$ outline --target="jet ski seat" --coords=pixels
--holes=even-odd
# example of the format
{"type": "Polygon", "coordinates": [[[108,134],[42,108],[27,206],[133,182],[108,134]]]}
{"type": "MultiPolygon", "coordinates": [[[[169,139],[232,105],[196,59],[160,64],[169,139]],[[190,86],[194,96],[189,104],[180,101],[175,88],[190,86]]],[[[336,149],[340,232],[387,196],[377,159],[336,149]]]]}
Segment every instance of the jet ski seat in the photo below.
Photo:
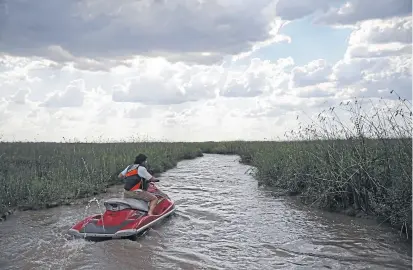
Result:
{"type": "Polygon", "coordinates": [[[105,201],[104,200],[104,205],[107,210],[112,211],[118,211],[126,209],[131,209],[143,211],[147,212],[149,211],[149,207],[148,203],[142,200],[139,200],[131,198],[111,198],[105,201]]]}

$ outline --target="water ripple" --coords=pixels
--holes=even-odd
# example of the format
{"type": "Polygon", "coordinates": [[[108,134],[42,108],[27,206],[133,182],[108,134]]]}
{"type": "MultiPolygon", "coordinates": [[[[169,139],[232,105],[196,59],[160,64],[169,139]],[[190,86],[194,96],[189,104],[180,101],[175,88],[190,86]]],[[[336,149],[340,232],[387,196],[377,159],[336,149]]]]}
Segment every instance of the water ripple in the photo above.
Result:
{"type": "MultiPolygon", "coordinates": [[[[306,209],[289,198],[275,198],[264,188],[257,186],[257,182],[249,175],[245,173],[250,167],[238,163],[238,157],[230,156],[206,155],[202,158],[180,162],[177,167],[163,174],[159,186],[175,200],[178,209],[173,217],[162,224],[155,227],[137,241],[117,240],[94,243],[81,240],[67,240],[65,233],[68,228],[87,214],[100,211],[94,203],[88,210],[83,206],[64,206],[47,210],[18,213],[6,222],[0,223],[0,269],[195,269],[376,269],[411,269],[411,246],[394,240],[399,236],[393,231],[362,220],[335,214],[306,209]]],[[[99,196],[99,201],[121,193],[121,187],[116,187],[112,193],[99,196]]]]}

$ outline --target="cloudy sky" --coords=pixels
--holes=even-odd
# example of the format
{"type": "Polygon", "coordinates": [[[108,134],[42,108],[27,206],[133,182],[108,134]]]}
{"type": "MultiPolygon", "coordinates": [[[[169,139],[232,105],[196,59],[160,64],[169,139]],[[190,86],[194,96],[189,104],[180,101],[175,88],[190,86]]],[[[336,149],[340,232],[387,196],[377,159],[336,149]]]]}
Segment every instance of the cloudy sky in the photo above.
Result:
{"type": "Polygon", "coordinates": [[[393,99],[389,92],[392,88],[405,98],[412,99],[412,41],[411,0],[244,0],[0,0],[0,137],[4,140],[36,140],[61,141],[63,137],[82,140],[142,138],[189,141],[274,138],[297,125],[296,116],[317,114],[324,108],[355,96],[360,97],[393,99]]]}

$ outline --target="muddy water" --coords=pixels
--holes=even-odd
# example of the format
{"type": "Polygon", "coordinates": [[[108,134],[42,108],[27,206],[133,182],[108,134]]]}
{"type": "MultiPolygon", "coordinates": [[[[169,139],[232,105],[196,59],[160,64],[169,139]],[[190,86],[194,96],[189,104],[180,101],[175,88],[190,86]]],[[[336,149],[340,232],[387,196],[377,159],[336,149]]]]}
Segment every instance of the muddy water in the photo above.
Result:
{"type": "MultiPolygon", "coordinates": [[[[137,241],[123,240],[114,240],[96,243],[79,240],[66,240],[66,231],[72,224],[86,215],[100,211],[95,203],[85,212],[85,206],[65,206],[47,210],[17,213],[6,222],[0,223],[0,269],[203,269],[411,269],[411,247],[406,243],[400,243],[397,232],[378,226],[374,222],[306,209],[289,198],[274,198],[269,191],[258,187],[256,182],[252,177],[245,173],[250,167],[239,164],[236,156],[207,155],[195,160],[180,162],[177,167],[163,174],[159,186],[175,200],[177,207],[176,214],[162,224],[151,230],[137,241]]],[[[121,195],[121,186],[113,188],[113,192],[97,197],[100,201],[106,198],[121,195]]]]}

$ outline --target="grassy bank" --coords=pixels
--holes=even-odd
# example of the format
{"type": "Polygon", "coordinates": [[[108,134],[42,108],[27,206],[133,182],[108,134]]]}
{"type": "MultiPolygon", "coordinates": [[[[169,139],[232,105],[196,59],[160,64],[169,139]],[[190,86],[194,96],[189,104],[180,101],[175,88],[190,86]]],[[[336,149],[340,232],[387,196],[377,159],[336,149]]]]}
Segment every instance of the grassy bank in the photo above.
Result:
{"type": "Polygon", "coordinates": [[[411,208],[412,192],[411,161],[409,147],[411,139],[382,141],[374,140],[366,140],[362,142],[350,140],[335,141],[289,142],[244,142],[212,143],[203,146],[203,151],[207,153],[238,154],[242,157],[242,162],[254,166],[258,169],[255,176],[261,183],[281,190],[290,195],[300,195],[303,202],[327,210],[343,212],[352,215],[365,214],[375,216],[380,220],[411,234],[412,223],[411,208]],[[383,143],[392,150],[384,148],[383,143]],[[358,152],[363,148],[363,152],[358,152]]]}
{"type": "Polygon", "coordinates": [[[111,184],[121,183],[116,176],[126,165],[131,163],[137,153],[142,152],[148,155],[152,170],[157,174],[175,166],[178,161],[203,156],[197,145],[181,143],[108,143],[97,144],[79,143],[67,143],[63,144],[53,143],[0,143],[0,217],[9,210],[14,208],[29,209],[34,209],[53,206],[65,203],[77,198],[82,198],[102,192],[111,184]]]}
{"type": "Polygon", "coordinates": [[[290,194],[299,194],[304,203],[311,204],[317,207],[339,211],[344,210],[350,213],[364,212],[377,217],[405,231],[411,232],[412,166],[411,139],[369,139],[355,138],[344,140],[323,140],[279,142],[245,142],[241,141],[227,142],[181,143],[120,143],[106,144],[64,143],[0,143],[0,217],[11,208],[36,209],[59,205],[102,192],[109,186],[120,182],[116,177],[120,170],[132,161],[136,153],[143,152],[147,154],[153,171],[159,173],[174,167],[178,161],[202,156],[202,153],[233,154],[240,155],[242,162],[254,166],[258,169],[255,176],[260,183],[283,190],[290,194]]]}
{"type": "Polygon", "coordinates": [[[389,223],[410,236],[412,229],[412,119],[411,104],[404,100],[400,99],[391,105],[382,101],[373,106],[354,100],[323,112],[315,119],[300,123],[300,128],[285,134],[290,141],[280,142],[251,142],[203,143],[202,150],[207,153],[239,154],[243,162],[257,167],[256,177],[262,183],[284,190],[290,194],[299,194],[303,202],[318,207],[335,211],[344,211],[351,215],[364,214],[374,216],[383,222],[389,223]],[[341,120],[337,111],[341,110],[348,114],[350,121],[341,120]]]}

